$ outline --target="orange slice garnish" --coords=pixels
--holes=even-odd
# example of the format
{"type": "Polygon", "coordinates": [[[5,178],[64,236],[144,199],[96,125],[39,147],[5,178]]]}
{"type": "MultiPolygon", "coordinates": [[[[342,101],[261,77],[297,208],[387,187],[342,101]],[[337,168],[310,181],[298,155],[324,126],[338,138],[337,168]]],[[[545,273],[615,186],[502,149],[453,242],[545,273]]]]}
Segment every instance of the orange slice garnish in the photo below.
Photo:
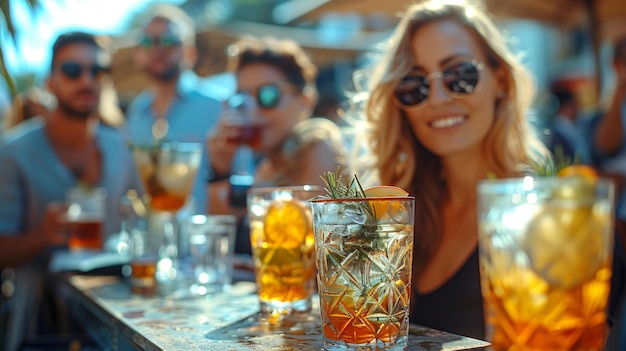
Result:
{"type": "Polygon", "coordinates": [[[264,241],[269,245],[278,245],[282,247],[299,247],[305,242],[307,234],[311,225],[305,209],[299,202],[292,200],[286,201],[275,201],[269,207],[265,217],[264,228],[264,241]]]}
{"type": "Polygon", "coordinates": [[[590,180],[594,180],[598,178],[598,174],[595,169],[589,166],[585,165],[571,165],[562,169],[558,172],[557,176],[562,177],[569,177],[576,176],[585,178],[590,180]]]}
{"type": "Polygon", "coordinates": [[[364,190],[366,197],[404,197],[410,195],[407,191],[401,188],[393,186],[375,186],[364,190]]]}
{"type": "MultiPolygon", "coordinates": [[[[375,186],[364,190],[366,197],[376,198],[379,197],[405,197],[409,195],[407,191],[401,188],[393,186],[375,186]]],[[[388,213],[393,214],[403,209],[402,204],[398,202],[384,201],[377,200],[375,201],[369,201],[375,212],[377,220],[383,217],[388,213]]]]}

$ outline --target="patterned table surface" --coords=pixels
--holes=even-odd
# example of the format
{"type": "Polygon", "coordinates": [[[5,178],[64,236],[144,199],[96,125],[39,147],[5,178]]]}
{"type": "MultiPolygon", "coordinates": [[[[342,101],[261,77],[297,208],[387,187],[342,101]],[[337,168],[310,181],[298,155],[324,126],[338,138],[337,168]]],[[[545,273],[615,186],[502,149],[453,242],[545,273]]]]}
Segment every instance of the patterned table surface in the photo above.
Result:
{"type": "MultiPolygon", "coordinates": [[[[249,282],[236,283],[228,293],[205,297],[199,297],[183,291],[179,291],[164,297],[146,298],[132,295],[128,283],[119,277],[87,276],[74,275],[63,278],[65,296],[83,308],[77,317],[79,320],[90,317],[106,324],[105,328],[115,335],[105,341],[96,339],[106,349],[120,350],[126,348],[121,346],[111,346],[111,340],[127,339],[126,345],[145,350],[193,350],[222,351],[255,350],[261,351],[274,350],[280,351],[285,350],[303,351],[318,350],[323,346],[318,310],[316,305],[312,314],[303,314],[290,319],[280,326],[271,328],[259,322],[259,306],[254,284],[249,282]]],[[[411,326],[408,350],[458,350],[477,349],[487,346],[485,342],[418,326],[411,326]]],[[[84,322],[87,330],[91,324],[84,322]]]]}

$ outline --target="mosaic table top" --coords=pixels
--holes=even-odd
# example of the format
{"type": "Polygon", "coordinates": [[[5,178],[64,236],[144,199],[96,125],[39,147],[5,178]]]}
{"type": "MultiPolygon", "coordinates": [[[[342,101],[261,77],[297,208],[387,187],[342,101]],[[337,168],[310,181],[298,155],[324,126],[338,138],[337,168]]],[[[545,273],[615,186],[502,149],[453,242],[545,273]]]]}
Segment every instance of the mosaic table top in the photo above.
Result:
{"type": "MultiPolygon", "coordinates": [[[[255,293],[255,284],[248,282],[238,282],[229,292],[206,297],[197,296],[185,291],[177,291],[165,297],[146,298],[132,295],[128,283],[120,277],[85,276],[76,275],[64,277],[66,295],[84,308],[77,319],[85,318],[89,314],[106,324],[106,329],[112,329],[116,336],[100,343],[108,343],[124,337],[132,347],[147,350],[186,350],[229,351],[250,350],[254,351],[281,350],[305,351],[320,350],[323,344],[318,309],[315,305],[312,313],[295,316],[278,327],[270,327],[260,322],[259,303],[255,293]]],[[[485,342],[419,326],[411,326],[408,350],[439,350],[444,351],[478,349],[487,346],[485,342]]],[[[116,346],[109,349],[119,350],[125,347],[116,346]]]]}

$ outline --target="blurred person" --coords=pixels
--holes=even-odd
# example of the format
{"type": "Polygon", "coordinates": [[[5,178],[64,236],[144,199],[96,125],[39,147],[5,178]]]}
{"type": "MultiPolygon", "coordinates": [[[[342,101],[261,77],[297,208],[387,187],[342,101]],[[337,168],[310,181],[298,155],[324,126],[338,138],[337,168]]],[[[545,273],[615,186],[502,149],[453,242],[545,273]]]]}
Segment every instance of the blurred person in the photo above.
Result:
{"type": "MultiPolygon", "coordinates": [[[[358,160],[359,164],[371,164],[381,183],[402,187],[415,197],[415,236],[413,282],[410,318],[411,322],[470,337],[485,339],[483,301],[481,293],[478,257],[477,184],[490,176],[499,178],[520,177],[531,171],[535,162],[543,163],[550,155],[526,121],[526,113],[533,96],[533,84],[527,71],[508,49],[503,37],[492,21],[481,9],[459,0],[433,0],[410,6],[384,48],[381,58],[357,77],[357,86],[366,86],[369,95],[365,104],[366,134],[371,150],[370,158],[358,160]]],[[[619,296],[623,281],[623,257],[616,254],[614,278],[617,283],[614,295],[619,296]]],[[[616,305],[612,300],[612,313],[616,305]]]]}
{"type": "MultiPolygon", "coordinates": [[[[143,16],[145,20],[135,50],[134,57],[136,65],[149,77],[150,87],[139,95],[129,106],[127,110],[129,138],[132,143],[139,145],[150,145],[157,139],[172,141],[200,142],[206,144],[207,135],[217,124],[221,106],[218,101],[208,96],[199,88],[200,80],[191,69],[197,58],[194,27],[193,21],[184,11],[172,4],[155,4],[143,16]]],[[[206,176],[207,168],[207,154],[205,153],[196,181],[193,192],[195,212],[204,214],[207,210],[206,176]]]]}
{"type": "Polygon", "coordinates": [[[570,89],[563,87],[554,87],[551,93],[557,105],[556,112],[550,119],[548,128],[551,132],[547,143],[548,148],[555,157],[560,157],[572,162],[588,164],[590,162],[587,142],[584,137],[583,125],[579,121],[579,106],[576,95],[570,89]]]}
{"type": "Polygon", "coordinates": [[[54,105],[54,98],[46,91],[36,87],[32,87],[17,95],[13,100],[13,104],[4,116],[4,130],[7,130],[33,117],[39,116],[44,117],[50,112],[54,105]]]}
{"type": "MultiPolygon", "coordinates": [[[[611,62],[615,78],[615,84],[612,94],[607,98],[608,104],[604,113],[599,116],[594,129],[592,148],[594,159],[604,176],[611,177],[618,186],[616,190],[618,195],[617,204],[617,219],[616,226],[621,236],[622,242],[626,240],[626,144],[625,136],[626,122],[626,34],[615,38],[612,46],[613,52],[611,62]]],[[[623,304],[621,319],[620,344],[620,349],[626,349],[626,304],[623,304]]]]}
{"type": "Polygon", "coordinates": [[[96,112],[101,91],[101,80],[108,70],[109,58],[90,33],[71,32],[60,35],[54,42],[47,87],[57,100],[56,105],[45,118],[31,118],[5,134],[0,145],[0,163],[2,167],[0,174],[0,268],[12,267],[16,269],[15,287],[6,350],[13,350],[20,346],[23,336],[51,331],[65,322],[58,320],[51,325],[42,325],[42,314],[37,312],[43,297],[49,291],[45,282],[48,260],[55,247],[66,245],[66,237],[59,230],[60,204],[64,202],[67,190],[79,186],[104,188],[107,193],[105,208],[106,216],[103,232],[105,236],[120,231],[119,201],[128,189],[137,189],[139,185],[130,153],[120,134],[111,128],[106,128],[99,122],[96,112]]]}
{"type": "Polygon", "coordinates": [[[626,181],[626,142],[624,138],[626,123],[626,36],[616,38],[613,47],[612,64],[615,76],[615,85],[612,94],[607,98],[608,104],[605,111],[594,121],[592,140],[592,156],[597,166],[605,176],[613,178],[618,185],[619,195],[617,207],[617,215],[620,220],[626,220],[626,189],[624,185],[626,181]]]}
{"type": "MultiPolygon", "coordinates": [[[[339,128],[327,118],[311,118],[318,97],[315,82],[317,69],[303,49],[292,40],[281,40],[274,38],[258,38],[250,37],[241,39],[229,47],[228,69],[235,74],[237,82],[237,92],[250,98],[252,105],[249,111],[254,119],[261,122],[261,143],[251,146],[257,157],[257,162],[254,171],[254,186],[277,186],[307,184],[323,185],[320,175],[325,171],[336,170],[338,165],[346,165],[345,153],[339,128]]],[[[231,186],[229,182],[234,153],[240,145],[227,139],[233,131],[226,118],[222,118],[217,128],[209,139],[212,181],[210,188],[211,211],[217,213],[235,213],[242,217],[246,209],[235,209],[230,206],[231,186]]],[[[249,245],[249,238],[239,235],[239,244],[249,245]]]]}
{"type": "Polygon", "coordinates": [[[626,118],[626,36],[617,39],[614,44],[613,49],[612,64],[616,79],[615,87],[607,109],[603,117],[599,123],[595,132],[594,143],[598,151],[608,156],[618,157],[620,158],[612,160],[620,163],[620,168],[626,175],[626,143],[624,143],[624,118],[626,118]]]}

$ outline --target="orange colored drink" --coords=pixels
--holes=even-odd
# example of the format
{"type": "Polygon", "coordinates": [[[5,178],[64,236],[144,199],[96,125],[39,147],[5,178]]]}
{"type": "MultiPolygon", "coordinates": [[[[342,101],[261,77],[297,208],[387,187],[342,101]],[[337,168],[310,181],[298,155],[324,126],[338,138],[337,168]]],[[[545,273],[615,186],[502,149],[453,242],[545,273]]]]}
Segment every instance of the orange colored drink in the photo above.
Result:
{"type": "Polygon", "coordinates": [[[157,289],[157,282],[155,276],[157,268],[157,261],[155,256],[154,258],[148,257],[143,257],[139,258],[134,258],[131,262],[131,267],[132,271],[131,276],[131,293],[146,296],[152,296],[156,295],[157,289]]]}
{"type": "Polygon", "coordinates": [[[531,271],[522,269],[510,271],[508,275],[491,281],[484,292],[485,305],[487,306],[487,323],[491,329],[490,339],[494,350],[603,350],[607,334],[607,316],[606,311],[610,285],[611,270],[609,261],[605,261],[593,276],[573,288],[564,289],[549,283],[531,271]]]}
{"type": "Polygon", "coordinates": [[[487,181],[479,185],[479,232],[481,284],[484,301],[487,337],[495,350],[603,350],[608,330],[606,314],[610,289],[613,238],[612,223],[613,189],[609,182],[577,178],[556,178],[534,179],[487,181]]]}
{"type": "Polygon", "coordinates": [[[312,230],[305,231],[301,240],[288,239],[280,243],[272,243],[264,238],[264,224],[259,221],[252,221],[251,226],[251,240],[257,244],[254,248],[254,258],[257,269],[258,293],[261,300],[270,301],[292,302],[310,298],[313,278],[315,273],[313,235],[312,230]]]}
{"type": "Polygon", "coordinates": [[[150,197],[150,207],[159,211],[175,212],[182,208],[193,188],[200,161],[200,154],[197,155],[197,159],[192,161],[184,159],[176,160],[163,160],[145,151],[143,155],[141,150],[135,152],[135,159],[140,177],[142,180],[144,188],[150,197]]]}
{"type": "Polygon", "coordinates": [[[248,197],[248,205],[250,217],[251,242],[259,297],[263,311],[267,314],[271,320],[276,320],[293,311],[305,311],[311,309],[311,297],[315,289],[315,272],[314,241],[310,210],[304,200],[314,196],[316,192],[306,191],[299,187],[288,187],[286,188],[251,188],[248,197]]]}

